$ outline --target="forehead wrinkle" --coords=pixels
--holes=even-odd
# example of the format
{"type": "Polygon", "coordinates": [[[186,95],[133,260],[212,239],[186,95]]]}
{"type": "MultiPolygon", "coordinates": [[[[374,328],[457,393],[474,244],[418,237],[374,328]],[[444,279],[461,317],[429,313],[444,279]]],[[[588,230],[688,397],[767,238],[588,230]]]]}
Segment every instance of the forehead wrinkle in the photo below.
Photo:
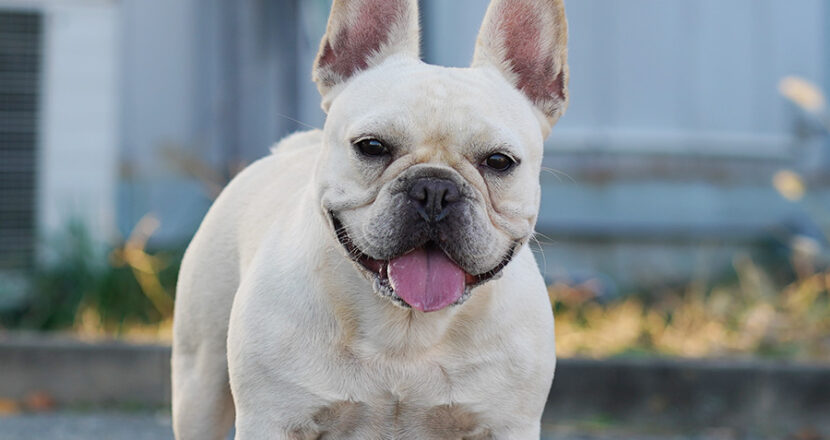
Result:
{"type": "Polygon", "coordinates": [[[445,165],[455,169],[457,168],[458,164],[465,160],[461,154],[453,152],[451,148],[432,144],[423,144],[414,149],[411,155],[415,163],[431,163],[445,165]]]}
{"type": "Polygon", "coordinates": [[[464,139],[459,139],[460,129],[453,132],[447,124],[440,124],[434,127],[429,127],[424,137],[420,142],[417,150],[422,161],[435,162],[441,162],[453,167],[461,160],[463,160],[463,147],[464,139]]]}
{"type": "Polygon", "coordinates": [[[380,110],[364,117],[352,124],[347,130],[346,136],[350,139],[359,136],[375,135],[384,138],[381,140],[391,141],[397,143],[405,143],[410,137],[408,126],[405,116],[396,111],[380,110]]]}
{"type": "Polygon", "coordinates": [[[452,144],[455,143],[452,134],[444,127],[436,127],[435,129],[429,130],[424,138],[421,142],[424,146],[428,146],[446,149],[452,144]]]}
{"type": "Polygon", "coordinates": [[[420,116],[418,125],[421,129],[422,136],[418,142],[418,146],[435,151],[436,154],[444,156],[446,160],[460,160],[465,157],[474,162],[478,160],[477,154],[495,145],[505,142],[505,138],[496,127],[491,126],[486,119],[482,118],[478,115],[452,109],[439,112],[428,112],[429,116],[420,116]]]}
{"type": "Polygon", "coordinates": [[[498,111],[498,103],[491,85],[476,75],[470,75],[471,69],[433,66],[434,70],[425,73],[407,85],[412,90],[413,104],[419,108],[427,108],[432,111],[421,116],[434,119],[436,115],[457,115],[471,117],[484,113],[498,111]]]}
{"type": "Polygon", "coordinates": [[[480,100],[462,99],[437,100],[426,97],[419,101],[413,108],[422,108],[427,110],[416,112],[412,115],[423,136],[419,143],[443,149],[463,150],[468,152],[477,153],[500,146],[509,146],[512,153],[518,153],[524,143],[521,138],[515,134],[509,124],[505,124],[503,118],[493,116],[487,112],[480,100]]]}

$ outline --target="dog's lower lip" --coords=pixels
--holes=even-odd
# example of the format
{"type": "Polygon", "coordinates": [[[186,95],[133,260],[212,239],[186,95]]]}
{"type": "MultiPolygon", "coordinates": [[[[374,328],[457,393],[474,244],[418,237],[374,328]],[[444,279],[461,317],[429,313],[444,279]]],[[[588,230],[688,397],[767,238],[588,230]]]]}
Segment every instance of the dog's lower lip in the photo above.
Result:
{"type": "Polygon", "coordinates": [[[388,265],[388,261],[374,259],[359,250],[348,235],[339,219],[332,213],[329,214],[337,237],[341,244],[346,250],[351,258],[362,266],[368,271],[382,278],[386,278],[386,274],[388,265]]]}

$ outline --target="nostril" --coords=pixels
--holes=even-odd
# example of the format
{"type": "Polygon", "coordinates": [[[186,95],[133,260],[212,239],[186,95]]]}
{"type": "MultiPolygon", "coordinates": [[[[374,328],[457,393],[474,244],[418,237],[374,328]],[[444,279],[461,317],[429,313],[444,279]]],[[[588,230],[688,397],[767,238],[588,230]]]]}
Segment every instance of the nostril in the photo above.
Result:
{"type": "Polygon", "coordinates": [[[443,198],[445,202],[450,203],[456,202],[460,200],[460,193],[457,186],[451,182],[445,192],[443,198]]]}
{"type": "Polygon", "coordinates": [[[423,201],[427,200],[428,196],[427,191],[426,182],[422,181],[417,181],[411,188],[409,192],[409,196],[414,200],[423,201]]]}

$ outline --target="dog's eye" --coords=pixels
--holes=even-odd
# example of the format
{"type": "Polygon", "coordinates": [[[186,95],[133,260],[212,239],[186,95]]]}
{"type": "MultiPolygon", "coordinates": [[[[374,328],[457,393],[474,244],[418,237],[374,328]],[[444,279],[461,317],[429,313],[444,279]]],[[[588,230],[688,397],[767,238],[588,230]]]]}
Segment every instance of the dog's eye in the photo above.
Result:
{"type": "Polygon", "coordinates": [[[388,153],[388,148],[384,144],[384,143],[376,139],[364,139],[358,141],[354,144],[357,149],[364,155],[373,157],[382,156],[388,153]]]}
{"type": "Polygon", "coordinates": [[[496,171],[503,172],[508,170],[515,165],[515,161],[507,155],[501,153],[497,153],[490,156],[485,160],[484,165],[496,171]]]}

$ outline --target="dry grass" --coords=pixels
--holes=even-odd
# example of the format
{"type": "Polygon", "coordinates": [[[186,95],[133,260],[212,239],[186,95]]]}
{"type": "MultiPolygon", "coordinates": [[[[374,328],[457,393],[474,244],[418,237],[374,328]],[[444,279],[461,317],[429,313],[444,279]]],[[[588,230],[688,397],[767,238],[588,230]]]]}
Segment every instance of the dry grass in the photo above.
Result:
{"type": "MultiPolygon", "coordinates": [[[[739,283],[705,289],[694,283],[677,292],[669,292],[649,298],[637,295],[626,296],[607,303],[598,302],[590,293],[588,286],[553,285],[548,290],[555,309],[558,355],[565,357],[577,356],[599,358],[624,355],[697,357],[767,357],[810,362],[830,362],[830,270],[800,275],[798,281],[776,289],[764,272],[747,257],[737,258],[735,263],[739,283]]],[[[152,324],[136,322],[122,326],[116,336],[132,341],[150,342],[167,342],[171,341],[172,317],[168,314],[161,322],[152,324]]],[[[94,307],[84,307],[77,315],[73,329],[77,335],[86,339],[99,339],[115,336],[94,307]]]]}
{"type": "Polygon", "coordinates": [[[764,273],[747,257],[736,258],[735,268],[739,276],[738,284],[707,289],[693,284],[679,292],[668,293],[651,300],[635,295],[602,304],[592,299],[587,289],[577,286],[554,285],[548,289],[556,311],[557,351],[562,356],[604,357],[637,354],[688,357],[738,357],[761,356],[806,361],[830,361],[830,270],[799,275],[799,280],[777,289],[764,273]]]}

